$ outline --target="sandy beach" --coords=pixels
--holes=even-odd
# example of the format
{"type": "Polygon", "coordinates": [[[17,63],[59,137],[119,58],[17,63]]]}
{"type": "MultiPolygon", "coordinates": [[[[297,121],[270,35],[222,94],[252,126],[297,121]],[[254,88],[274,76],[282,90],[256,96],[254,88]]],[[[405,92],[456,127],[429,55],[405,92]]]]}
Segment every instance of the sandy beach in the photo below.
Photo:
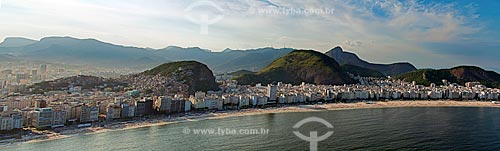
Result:
{"type": "Polygon", "coordinates": [[[173,117],[155,118],[144,121],[131,122],[126,124],[120,123],[111,124],[104,127],[90,128],[86,128],[66,130],[59,133],[51,133],[31,138],[26,138],[9,141],[5,141],[2,143],[33,142],[51,140],[65,138],[78,135],[97,133],[111,131],[132,129],[137,128],[163,125],[175,123],[188,122],[233,117],[255,115],[264,114],[279,113],[302,112],[316,112],[332,110],[360,109],[377,108],[408,107],[500,107],[500,104],[495,104],[491,102],[483,101],[430,101],[425,100],[421,101],[398,101],[376,102],[374,104],[362,102],[356,103],[333,103],[317,105],[300,105],[276,107],[261,109],[248,109],[240,110],[218,111],[220,112],[201,114],[203,113],[197,113],[193,115],[188,115],[177,117],[173,117]]]}

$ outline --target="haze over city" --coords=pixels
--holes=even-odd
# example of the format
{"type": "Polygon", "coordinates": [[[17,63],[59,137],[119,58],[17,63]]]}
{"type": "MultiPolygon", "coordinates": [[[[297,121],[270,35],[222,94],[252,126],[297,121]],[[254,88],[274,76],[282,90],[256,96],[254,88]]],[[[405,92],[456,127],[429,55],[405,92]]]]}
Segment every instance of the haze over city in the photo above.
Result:
{"type": "Polygon", "coordinates": [[[492,1],[474,1],[470,0],[452,1],[324,1],[251,0],[231,1],[213,1],[224,11],[220,11],[209,6],[200,7],[194,12],[186,12],[185,8],[196,1],[173,0],[163,1],[116,0],[100,1],[49,0],[45,1],[29,0],[3,0],[0,10],[0,38],[13,37],[24,37],[37,40],[50,36],[69,36],[79,38],[93,38],[115,44],[140,47],[163,48],[172,45],[184,47],[199,47],[216,51],[221,51],[226,48],[237,49],[247,49],[267,47],[288,47],[300,49],[312,49],[325,52],[338,45],[349,51],[355,52],[364,59],[379,63],[388,63],[398,61],[409,61],[419,68],[447,68],[461,64],[476,65],[499,72],[498,61],[500,44],[499,37],[500,33],[499,20],[500,13],[495,9],[500,7],[500,2],[492,1]],[[190,13],[196,18],[201,13],[208,14],[210,19],[223,14],[223,19],[209,26],[207,34],[200,34],[199,25],[188,20],[185,16],[190,13]],[[294,10],[324,11],[319,13],[285,13],[294,10]],[[261,10],[274,10],[275,12],[265,12],[261,10]]]}

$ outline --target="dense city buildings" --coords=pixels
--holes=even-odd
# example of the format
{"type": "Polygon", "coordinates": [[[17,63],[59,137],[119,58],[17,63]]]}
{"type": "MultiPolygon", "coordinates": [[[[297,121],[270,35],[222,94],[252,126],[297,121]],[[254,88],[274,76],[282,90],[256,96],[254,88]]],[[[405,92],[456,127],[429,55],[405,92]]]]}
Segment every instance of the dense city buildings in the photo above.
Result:
{"type": "MultiPolygon", "coordinates": [[[[155,115],[175,114],[191,112],[201,112],[213,110],[235,110],[247,108],[257,108],[271,106],[277,106],[281,104],[313,104],[319,102],[349,102],[387,100],[448,100],[467,101],[471,100],[486,101],[494,101],[499,100],[500,89],[486,87],[477,82],[468,82],[463,86],[444,80],[442,85],[431,84],[428,86],[418,85],[414,82],[406,82],[395,80],[375,78],[355,77],[361,84],[345,85],[318,85],[303,83],[299,85],[293,85],[279,82],[265,86],[258,84],[252,86],[248,85],[238,85],[236,81],[221,77],[218,82],[221,89],[217,91],[197,92],[192,95],[185,93],[184,85],[174,80],[163,84],[178,87],[170,89],[163,89],[154,93],[145,92],[153,86],[148,84],[143,87],[136,85],[132,88],[106,89],[93,88],[92,89],[69,85],[65,90],[55,90],[46,92],[42,94],[18,95],[7,96],[0,99],[0,130],[6,130],[32,127],[37,128],[49,127],[54,128],[74,125],[85,126],[100,126],[121,119],[138,119],[155,115]]],[[[150,80],[141,81],[144,77],[135,77],[134,82],[139,83],[155,82],[150,80]]],[[[78,80],[85,82],[87,78],[83,77],[78,80]]],[[[43,72],[36,72],[36,74],[43,74],[43,72]]],[[[96,80],[87,80],[91,83],[96,80]]]]}

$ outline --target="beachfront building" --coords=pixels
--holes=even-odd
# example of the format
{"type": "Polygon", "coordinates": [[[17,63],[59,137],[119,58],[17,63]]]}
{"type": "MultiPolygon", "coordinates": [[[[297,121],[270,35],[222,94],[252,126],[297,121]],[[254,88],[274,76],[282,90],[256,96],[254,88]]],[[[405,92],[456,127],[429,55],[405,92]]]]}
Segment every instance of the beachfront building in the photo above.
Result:
{"type": "Polygon", "coordinates": [[[185,102],[187,101],[180,99],[173,99],[170,108],[171,109],[167,112],[170,113],[180,113],[185,111],[185,107],[186,103],[185,102]]]}
{"type": "Polygon", "coordinates": [[[96,106],[92,106],[84,105],[82,106],[81,106],[80,123],[84,123],[98,121],[99,112],[99,108],[96,106]]]}
{"type": "Polygon", "coordinates": [[[134,107],[135,105],[135,111],[134,115],[137,116],[144,116],[153,114],[154,110],[154,101],[151,99],[145,99],[147,98],[140,100],[135,102],[134,107]]]}
{"type": "Polygon", "coordinates": [[[144,103],[144,115],[150,115],[154,113],[155,112],[153,107],[153,103],[154,104],[152,99],[147,98],[141,101],[145,102],[144,103]]]}
{"type": "Polygon", "coordinates": [[[252,95],[250,98],[250,105],[255,106],[259,105],[258,104],[258,96],[256,95],[252,95]]]}
{"type": "Polygon", "coordinates": [[[224,103],[223,99],[222,99],[215,95],[208,96],[202,95],[195,95],[195,97],[191,96],[188,101],[191,102],[192,106],[193,109],[197,109],[197,110],[201,109],[218,110],[223,110],[224,103]]]}
{"type": "Polygon", "coordinates": [[[276,101],[277,99],[277,86],[275,85],[269,84],[267,88],[268,90],[267,89],[267,93],[266,97],[267,96],[269,101],[276,101]]]}
{"type": "Polygon", "coordinates": [[[154,99],[154,106],[155,110],[159,113],[169,113],[171,109],[172,103],[172,98],[164,96],[160,97],[158,97],[154,99]]]}
{"type": "Polygon", "coordinates": [[[452,100],[456,100],[460,99],[460,92],[456,91],[449,91],[448,89],[447,97],[444,98],[452,100]]]}
{"type": "Polygon", "coordinates": [[[14,129],[19,129],[23,127],[23,117],[21,112],[19,111],[6,111],[4,112],[0,112],[0,130],[5,131],[11,130],[14,129]]]}
{"type": "Polygon", "coordinates": [[[206,108],[205,103],[203,98],[197,98],[193,96],[191,96],[188,101],[191,102],[192,106],[193,109],[197,110],[201,109],[205,109],[206,108]]]}
{"type": "Polygon", "coordinates": [[[190,112],[191,111],[192,105],[190,101],[184,101],[185,105],[184,106],[184,112],[190,112]]]}
{"type": "Polygon", "coordinates": [[[130,108],[130,106],[128,102],[122,102],[120,103],[121,109],[121,113],[120,117],[123,118],[128,117],[130,108]]]}
{"type": "Polygon", "coordinates": [[[210,110],[223,110],[223,102],[220,98],[214,97],[209,97],[204,99],[205,106],[210,110]]]}
{"type": "Polygon", "coordinates": [[[257,99],[257,105],[263,106],[261,105],[267,105],[268,103],[268,97],[264,96],[259,96],[257,99]]]}
{"type": "Polygon", "coordinates": [[[112,103],[108,105],[107,110],[106,119],[108,120],[121,118],[121,106],[120,106],[112,103]]]}
{"type": "Polygon", "coordinates": [[[135,116],[140,116],[138,117],[143,116],[145,115],[145,102],[141,101],[136,101],[135,104],[136,107],[135,112],[135,116]]]}
{"type": "Polygon", "coordinates": [[[155,101],[155,109],[160,113],[179,113],[189,111],[191,110],[191,101],[187,101],[185,100],[180,97],[174,97],[173,99],[169,97],[158,97],[155,101]]]}
{"type": "Polygon", "coordinates": [[[52,126],[53,118],[53,113],[52,108],[37,108],[32,111],[31,114],[31,125],[34,127],[39,128],[48,127],[52,126]]]}
{"type": "Polygon", "coordinates": [[[250,100],[250,98],[246,96],[239,96],[238,103],[238,107],[240,108],[249,106],[250,100]]]}
{"type": "Polygon", "coordinates": [[[66,116],[66,111],[58,108],[53,108],[52,115],[52,127],[60,127],[64,126],[65,122],[66,124],[66,120],[67,114],[66,116]]]}
{"type": "Polygon", "coordinates": [[[128,109],[129,109],[128,114],[127,118],[128,117],[134,117],[136,112],[136,106],[134,105],[130,105],[128,109]]]}

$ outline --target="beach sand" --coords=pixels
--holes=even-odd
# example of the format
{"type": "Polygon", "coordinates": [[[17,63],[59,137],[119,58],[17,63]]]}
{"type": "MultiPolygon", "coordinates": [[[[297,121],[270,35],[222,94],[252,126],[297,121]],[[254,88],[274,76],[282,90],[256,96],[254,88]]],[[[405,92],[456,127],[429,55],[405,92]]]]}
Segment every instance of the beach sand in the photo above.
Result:
{"type": "Polygon", "coordinates": [[[378,108],[409,107],[500,107],[500,104],[495,104],[491,102],[479,101],[448,101],[444,100],[438,101],[418,100],[420,101],[398,101],[376,102],[373,104],[369,104],[364,102],[352,103],[331,103],[319,105],[303,105],[276,107],[261,109],[254,109],[234,110],[224,111],[213,113],[202,114],[170,118],[159,118],[151,119],[141,122],[122,124],[116,124],[111,126],[94,128],[86,128],[67,130],[60,133],[54,133],[34,138],[30,138],[12,141],[8,143],[23,142],[34,142],[58,139],[70,137],[76,135],[98,133],[110,131],[123,130],[146,127],[165,125],[174,123],[189,122],[203,120],[218,119],[232,117],[255,115],[277,113],[304,112],[315,112],[333,110],[359,109],[378,108]]]}

